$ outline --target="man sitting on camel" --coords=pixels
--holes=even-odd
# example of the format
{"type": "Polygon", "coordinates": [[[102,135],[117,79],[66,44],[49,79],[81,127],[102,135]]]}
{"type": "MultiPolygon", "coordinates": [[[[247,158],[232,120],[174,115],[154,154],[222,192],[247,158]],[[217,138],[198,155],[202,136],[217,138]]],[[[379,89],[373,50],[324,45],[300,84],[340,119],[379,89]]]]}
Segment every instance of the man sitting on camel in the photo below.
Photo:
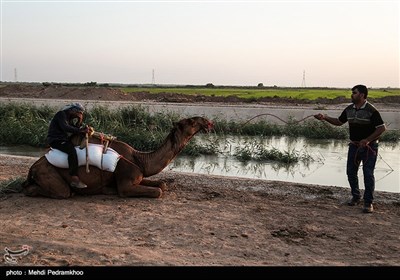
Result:
{"type": "Polygon", "coordinates": [[[80,181],[78,174],[78,159],[74,144],[70,140],[73,135],[91,133],[92,128],[88,126],[82,127],[83,117],[85,109],[80,103],[73,103],[66,106],[60,111],[56,113],[51,122],[49,127],[47,139],[48,143],[52,148],[60,150],[68,154],[69,173],[72,177],[71,183],[71,187],[78,188],[87,188],[86,184],[80,181]]]}

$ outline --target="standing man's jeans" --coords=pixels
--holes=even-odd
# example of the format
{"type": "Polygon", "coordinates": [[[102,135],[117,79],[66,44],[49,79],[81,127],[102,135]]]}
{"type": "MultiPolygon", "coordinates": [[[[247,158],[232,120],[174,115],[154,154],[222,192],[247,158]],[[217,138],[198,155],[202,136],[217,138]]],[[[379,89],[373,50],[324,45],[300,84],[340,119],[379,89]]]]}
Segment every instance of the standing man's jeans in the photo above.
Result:
{"type": "Polygon", "coordinates": [[[361,162],[363,162],[363,167],[364,183],[365,189],[363,198],[364,200],[364,204],[369,204],[373,202],[373,196],[375,185],[374,171],[378,153],[378,144],[376,143],[370,144],[369,146],[362,148],[354,144],[350,143],[349,145],[347,163],[347,174],[349,183],[351,188],[351,192],[354,199],[360,199],[361,197],[359,186],[358,175],[357,175],[359,167],[361,162]]]}

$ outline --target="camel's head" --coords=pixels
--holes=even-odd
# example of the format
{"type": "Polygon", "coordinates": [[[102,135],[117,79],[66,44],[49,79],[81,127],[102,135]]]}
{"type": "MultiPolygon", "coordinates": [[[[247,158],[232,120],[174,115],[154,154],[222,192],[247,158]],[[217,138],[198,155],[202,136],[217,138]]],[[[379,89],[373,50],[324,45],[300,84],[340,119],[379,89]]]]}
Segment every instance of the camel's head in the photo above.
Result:
{"type": "Polygon", "coordinates": [[[183,119],[178,122],[174,124],[174,127],[180,130],[185,132],[188,135],[193,135],[200,131],[206,132],[206,133],[210,131],[214,126],[212,122],[202,117],[193,117],[191,118],[183,119]]]}

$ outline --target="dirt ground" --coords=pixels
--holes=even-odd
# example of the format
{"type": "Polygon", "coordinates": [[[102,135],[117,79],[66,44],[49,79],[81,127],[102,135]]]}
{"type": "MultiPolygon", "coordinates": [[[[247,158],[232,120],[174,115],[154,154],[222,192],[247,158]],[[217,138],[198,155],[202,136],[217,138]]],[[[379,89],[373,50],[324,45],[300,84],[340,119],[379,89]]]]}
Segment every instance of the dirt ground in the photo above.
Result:
{"type": "MultiPolygon", "coordinates": [[[[171,187],[160,199],[134,198],[121,198],[112,195],[76,196],[66,200],[25,197],[22,193],[3,194],[0,199],[0,248],[19,250],[25,245],[29,246],[29,254],[17,257],[18,265],[27,266],[231,266],[398,266],[400,262],[400,194],[380,192],[376,194],[375,213],[363,214],[360,206],[350,207],[344,204],[350,193],[345,188],[298,184],[282,182],[190,174],[167,171],[159,174],[155,178],[167,180],[171,187]]],[[[0,180],[24,176],[35,158],[0,156],[0,180]]],[[[10,266],[3,258],[2,265],[10,266]]]]}
{"type": "MultiPolygon", "coordinates": [[[[361,206],[349,207],[345,203],[350,196],[350,189],[344,188],[217,176],[211,176],[165,171],[153,177],[166,180],[170,187],[160,199],[138,198],[121,198],[113,195],[75,196],[66,200],[25,197],[22,193],[0,194],[0,249],[20,250],[28,247],[27,254],[14,257],[18,266],[126,266],[130,267],[149,266],[231,266],[252,267],[291,266],[333,266],[337,267],[358,266],[400,266],[400,194],[394,193],[376,192],[375,210],[374,214],[363,214],[361,206]]],[[[25,177],[35,158],[0,155],[0,182],[19,177],[25,177]]],[[[13,266],[3,257],[0,262],[1,266],[13,266]]]]}

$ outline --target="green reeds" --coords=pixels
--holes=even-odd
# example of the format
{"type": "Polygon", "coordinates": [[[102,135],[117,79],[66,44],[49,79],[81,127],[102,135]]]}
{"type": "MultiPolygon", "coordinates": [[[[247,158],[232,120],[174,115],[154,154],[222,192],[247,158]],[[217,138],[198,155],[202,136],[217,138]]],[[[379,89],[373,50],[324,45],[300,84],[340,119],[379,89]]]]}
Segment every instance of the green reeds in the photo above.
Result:
{"type": "Polygon", "coordinates": [[[0,144],[27,144],[33,146],[41,146],[45,145],[48,127],[51,119],[55,112],[50,108],[45,106],[38,108],[24,104],[11,104],[7,105],[0,105],[0,144]]]}
{"type": "Polygon", "coordinates": [[[263,144],[256,141],[257,140],[252,140],[252,141],[244,143],[244,146],[240,146],[235,148],[234,156],[241,161],[245,162],[250,160],[259,161],[274,161],[279,162],[286,165],[291,165],[300,162],[307,164],[316,160],[312,156],[304,151],[295,150],[295,149],[284,151],[283,152],[274,147],[267,149],[263,144]]]}
{"type": "MultiPolygon", "coordinates": [[[[183,118],[175,113],[150,113],[144,108],[140,106],[133,106],[115,110],[111,110],[106,107],[98,106],[88,111],[85,116],[84,122],[93,127],[97,131],[116,136],[118,140],[123,141],[140,151],[152,151],[159,147],[173,126],[173,123],[183,118]]],[[[255,123],[246,123],[214,119],[214,132],[208,135],[200,144],[195,137],[185,148],[181,153],[193,156],[208,154],[209,155],[221,153],[217,146],[218,138],[225,135],[244,136],[278,136],[301,137],[319,139],[348,139],[348,127],[337,127],[315,120],[309,120],[299,123],[289,120],[287,125],[272,124],[263,120],[255,123]]],[[[18,145],[23,144],[38,147],[46,146],[46,139],[48,127],[52,118],[57,111],[47,106],[37,107],[25,104],[0,104],[0,145],[18,145]]],[[[266,150],[259,147],[256,157],[260,160],[273,160],[280,159],[287,162],[302,160],[302,155],[297,155],[295,151],[280,152],[275,150],[266,150]]],[[[381,136],[382,141],[395,142],[400,141],[400,130],[391,130],[386,132],[381,136]]],[[[239,159],[248,159],[254,157],[254,153],[252,153],[244,148],[236,152],[239,159]]]]}
{"type": "MultiPolygon", "coordinates": [[[[115,110],[109,110],[108,108],[99,106],[92,109],[85,114],[84,122],[93,127],[97,131],[116,136],[118,140],[123,141],[140,151],[150,151],[154,150],[160,146],[172,128],[174,122],[179,121],[180,116],[172,113],[159,114],[161,113],[152,114],[148,113],[143,107],[136,106],[115,110]]],[[[23,104],[10,104],[6,105],[0,104],[0,145],[18,145],[23,144],[38,147],[42,147],[47,145],[46,140],[48,128],[51,120],[56,112],[55,110],[48,107],[39,107],[23,104]]],[[[209,154],[216,154],[215,146],[208,144],[200,145],[195,141],[191,141],[182,152],[182,154],[192,155],[209,154]]]]}
{"type": "Polygon", "coordinates": [[[1,181],[0,184],[0,196],[1,196],[8,193],[17,193],[22,192],[22,184],[25,180],[27,178],[21,177],[16,177],[18,178],[13,178],[6,181],[1,181]]]}

